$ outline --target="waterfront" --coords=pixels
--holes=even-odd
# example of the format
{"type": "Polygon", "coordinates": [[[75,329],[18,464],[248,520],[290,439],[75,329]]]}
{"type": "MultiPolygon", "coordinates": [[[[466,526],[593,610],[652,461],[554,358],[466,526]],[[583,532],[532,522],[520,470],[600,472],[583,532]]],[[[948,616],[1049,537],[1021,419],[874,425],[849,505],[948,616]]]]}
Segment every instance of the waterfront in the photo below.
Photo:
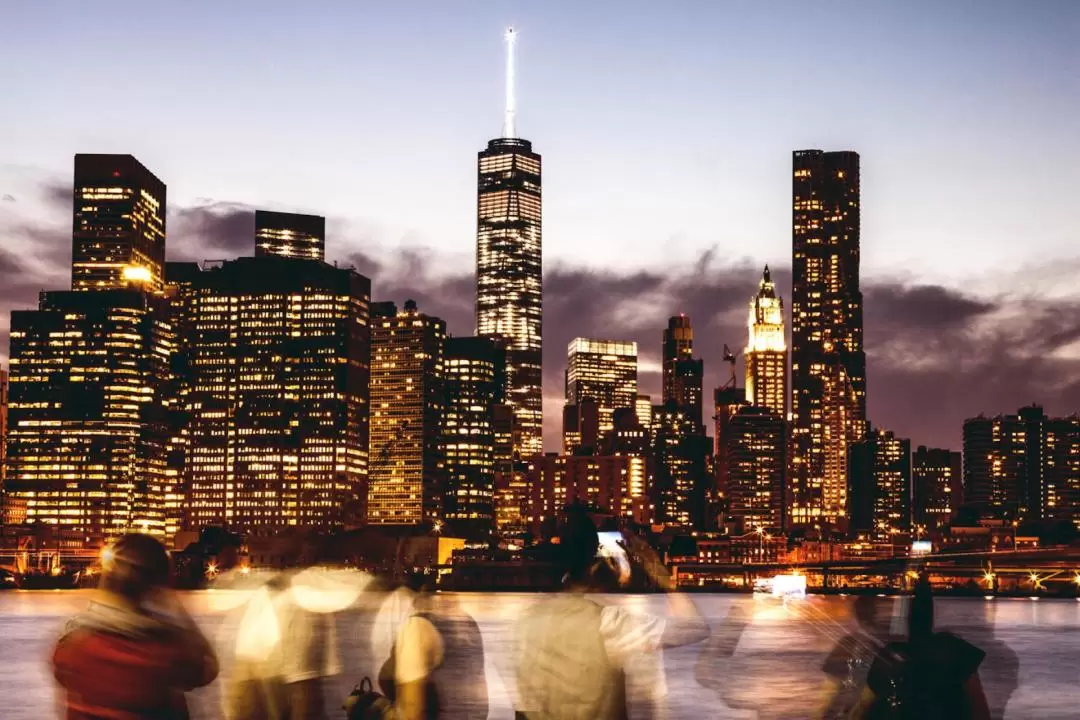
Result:
{"type": "MultiPolygon", "coordinates": [[[[712,641],[666,652],[669,718],[697,718],[706,707],[711,718],[803,718],[821,690],[823,663],[846,634],[856,629],[852,598],[814,596],[784,605],[757,597],[741,595],[693,595],[693,599],[714,630],[712,641]],[[733,611],[749,620],[742,632],[730,620],[733,611]]],[[[1074,718],[1080,697],[1076,657],[1080,652],[1080,602],[1020,599],[995,600],[942,598],[937,601],[939,627],[956,631],[988,652],[981,676],[992,705],[1007,706],[1006,718],[1074,718]]],[[[0,637],[4,662],[0,664],[0,689],[3,693],[3,717],[9,720],[40,718],[55,713],[56,699],[47,663],[49,649],[65,619],[85,605],[88,594],[78,591],[13,591],[0,594],[0,637]]],[[[536,596],[527,594],[440,594],[439,605],[448,611],[453,605],[472,616],[482,628],[490,700],[490,719],[512,718],[504,677],[513,621],[536,596]]],[[[372,671],[360,657],[361,639],[370,635],[370,620],[360,613],[348,612],[338,615],[339,642],[347,674],[336,679],[328,691],[332,718],[338,716],[337,707],[359,677],[372,671]]],[[[211,635],[219,634],[224,615],[214,610],[221,603],[213,591],[186,594],[191,610],[211,635]]],[[[216,685],[191,695],[194,717],[219,717],[219,697],[216,685]]],[[[663,596],[623,596],[606,599],[645,612],[663,609],[663,596]]],[[[895,616],[901,598],[874,598],[883,615],[895,616]]]]}

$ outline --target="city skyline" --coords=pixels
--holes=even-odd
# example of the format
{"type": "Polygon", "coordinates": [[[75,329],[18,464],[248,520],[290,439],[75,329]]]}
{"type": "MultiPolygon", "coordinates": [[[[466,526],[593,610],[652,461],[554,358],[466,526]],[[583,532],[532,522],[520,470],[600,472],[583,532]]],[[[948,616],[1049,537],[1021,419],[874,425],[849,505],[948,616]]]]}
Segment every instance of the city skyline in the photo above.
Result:
{"type": "MultiPolygon", "coordinates": [[[[724,161],[696,189],[719,198],[737,174],[774,231],[748,233],[747,240],[679,241],[680,235],[693,236],[693,223],[673,224],[660,237],[669,241],[643,246],[615,215],[607,235],[626,236],[626,251],[614,253],[611,239],[582,244],[581,236],[609,204],[608,190],[577,191],[580,197],[599,200],[598,210],[585,214],[586,223],[567,233],[566,196],[581,182],[565,175],[581,159],[565,146],[535,73],[553,71],[547,62],[553,41],[543,21],[514,17],[522,31],[522,86],[517,126],[564,169],[546,179],[545,218],[548,320],[544,380],[547,449],[555,449],[561,406],[559,349],[569,337],[596,335],[638,342],[641,349],[641,391],[659,398],[657,334],[667,316],[682,311],[695,318],[706,375],[705,394],[723,382],[722,342],[738,348],[746,339],[737,312],[761,265],[768,262],[777,274],[779,294],[790,297],[784,188],[778,193],[774,176],[787,177],[789,152],[804,147],[849,148],[861,152],[866,166],[863,240],[870,417],[916,443],[958,448],[961,422],[981,412],[993,414],[1037,400],[1055,414],[1068,414],[1080,403],[1075,343],[1077,298],[1061,294],[1075,261],[1050,270],[1056,255],[1035,236],[1029,268],[986,277],[987,263],[1005,243],[984,232],[984,252],[936,258],[924,251],[928,209],[896,183],[911,182],[911,169],[897,163],[896,150],[857,129],[844,138],[813,114],[797,132],[779,130],[766,144],[748,143],[757,153],[749,164],[738,154],[724,161]],[[904,245],[930,262],[883,263],[881,253],[904,245]],[[590,291],[604,301],[581,318],[581,302],[590,291]],[[646,296],[655,310],[627,318],[646,296]],[[611,264],[597,271],[597,251],[611,256],[611,264]],[[943,411],[928,419],[922,411],[932,401],[943,411]]],[[[333,172],[292,192],[266,194],[258,163],[238,165],[228,158],[202,168],[203,179],[194,184],[184,153],[169,151],[169,140],[142,130],[126,141],[123,132],[94,139],[73,128],[53,147],[80,142],[74,151],[130,151],[170,185],[169,259],[222,259],[250,253],[250,209],[256,205],[328,216],[328,259],[353,262],[373,280],[373,299],[401,302],[415,295],[430,312],[445,318],[453,335],[472,334],[461,309],[469,306],[470,232],[457,220],[447,242],[434,243],[425,219],[403,237],[364,219],[370,213],[342,209],[333,172]],[[231,178],[235,191],[224,193],[215,172],[231,178]],[[193,202],[206,194],[222,200],[217,204],[193,202]]],[[[70,210],[70,185],[54,172],[70,160],[65,152],[21,155],[36,144],[16,142],[0,177],[0,229],[8,239],[0,268],[18,274],[0,298],[4,327],[9,309],[32,305],[38,289],[60,289],[57,267],[67,265],[63,218],[70,210]]],[[[473,50],[486,90],[470,113],[483,120],[469,130],[469,147],[447,135],[432,162],[466,176],[479,138],[496,134],[501,114],[501,49],[493,26],[473,50]]],[[[934,177],[921,176],[927,194],[979,230],[970,204],[949,202],[959,192],[977,194],[955,174],[974,166],[960,154],[934,154],[934,177]],[[944,196],[932,189],[952,179],[944,196]]],[[[1055,219],[1065,206],[1053,192],[1032,199],[1030,189],[1013,197],[1029,204],[1023,215],[1038,215],[1043,234],[1068,233],[1055,219]]],[[[659,159],[650,148],[656,135],[642,132],[635,167],[698,170],[685,156],[659,159]]],[[[445,196],[426,191],[422,179],[414,190],[397,189],[402,201],[420,196],[435,214],[471,188],[454,186],[445,196]]],[[[1011,154],[992,175],[1004,187],[1020,179],[1009,171],[1011,154]]],[[[384,225],[396,205],[380,205],[381,193],[359,193],[360,205],[385,206],[384,225]]],[[[625,215],[652,223],[660,207],[648,204],[625,215]]],[[[363,191],[368,170],[355,170],[345,185],[363,191]]],[[[744,215],[721,205],[736,237],[744,215]]],[[[945,67],[946,75],[968,68],[979,53],[945,67]]],[[[973,19],[992,36],[995,13],[973,19]]],[[[475,196],[450,214],[469,215],[475,196]]],[[[1004,120],[992,112],[975,131],[1004,120]]],[[[884,44],[883,56],[896,58],[897,44],[884,44]]],[[[1053,158],[1070,169],[1067,149],[1053,158]]],[[[1003,212],[982,201],[980,211],[1003,212]]],[[[279,158],[288,167],[292,156],[283,152],[279,158]]],[[[1024,22],[1048,21],[1040,14],[1024,22]]]]}

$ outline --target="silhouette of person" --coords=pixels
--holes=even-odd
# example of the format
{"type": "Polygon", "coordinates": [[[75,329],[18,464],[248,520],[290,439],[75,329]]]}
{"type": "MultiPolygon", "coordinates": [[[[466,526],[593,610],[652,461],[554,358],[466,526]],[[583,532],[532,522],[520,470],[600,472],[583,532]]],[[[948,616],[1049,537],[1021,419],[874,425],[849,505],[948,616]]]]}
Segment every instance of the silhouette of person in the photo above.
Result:
{"type": "Polygon", "coordinates": [[[700,685],[717,693],[726,707],[735,710],[753,711],[756,707],[736,692],[742,678],[737,668],[739,663],[735,656],[739,642],[752,620],[752,614],[744,603],[736,600],[731,606],[723,621],[713,629],[695,665],[695,678],[700,685]]]}
{"type": "Polygon", "coordinates": [[[965,599],[954,601],[963,605],[962,623],[938,623],[942,628],[958,635],[982,650],[985,654],[985,659],[979,669],[979,673],[990,710],[990,716],[996,720],[1000,720],[1005,717],[1008,702],[1019,686],[1020,661],[1018,655],[1004,642],[996,637],[995,620],[999,606],[997,602],[973,602],[965,599]]]}
{"type": "Polygon", "coordinates": [[[990,720],[990,711],[978,673],[985,656],[983,651],[952,633],[934,630],[934,610],[931,586],[924,574],[916,584],[908,610],[908,636],[906,641],[888,643],[878,654],[870,668],[860,700],[849,716],[855,720],[878,718],[917,718],[921,720],[990,720]]]}
{"type": "Polygon", "coordinates": [[[823,663],[822,670],[825,676],[821,699],[818,705],[816,718],[845,717],[858,701],[870,667],[878,652],[889,640],[892,600],[869,595],[861,595],[854,599],[853,612],[858,628],[837,642],[823,663]]]}

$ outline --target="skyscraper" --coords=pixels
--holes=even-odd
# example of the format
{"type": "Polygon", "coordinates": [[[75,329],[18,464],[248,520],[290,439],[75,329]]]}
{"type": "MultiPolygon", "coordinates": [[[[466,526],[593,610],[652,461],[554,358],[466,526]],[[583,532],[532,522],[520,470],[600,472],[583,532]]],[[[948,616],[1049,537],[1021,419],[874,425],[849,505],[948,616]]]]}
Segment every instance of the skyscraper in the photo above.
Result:
{"type": "Polygon", "coordinates": [[[751,299],[748,323],[748,341],[745,351],[746,373],[746,399],[749,404],[766,408],[782,418],[786,417],[788,388],[787,349],[785,337],[782,299],[777,295],[768,266],[766,266],[756,295],[751,299]]]}
{"type": "Polygon", "coordinates": [[[653,487],[656,521],[672,526],[701,530],[705,529],[708,504],[708,492],[710,484],[707,472],[708,439],[686,409],[668,405],[654,406],[651,432],[652,450],[655,465],[653,487]]]}
{"type": "Polygon", "coordinates": [[[444,385],[446,325],[443,320],[420,312],[415,302],[410,299],[399,313],[390,304],[381,304],[372,322],[372,347],[370,445],[372,455],[367,513],[368,522],[373,524],[412,525],[440,520],[442,515],[445,466],[441,445],[443,412],[445,403],[444,385]]]}
{"type": "Polygon", "coordinates": [[[703,359],[693,357],[693,330],[690,318],[684,314],[669,318],[668,326],[663,333],[662,360],[663,384],[662,404],[683,408],[701,425],[702,419],[702,403],[703,359]]]}
{"type": "Polygon", "coordinates": [[[607,341],[579,337],[570,342],[567,349],[566,400],[568,404],[580,404],[587,399],[595,401],[598,407],[599,421],[599,431],[601,439],[613,429],[613,412],[618,408],[636,408],[637,396],[637,344],[633,342],[607,341]]]}
{"type": "Polygon", "coordinates": [[[920,445],[912,456],[912,514],[913,530],[918,534],[935,534],[945,529],[963,501],[962,472],[962,453],[939,448],[929,448],[920,445]]]}
{"type": "Polygon", "coordinates": [[[777,534],[783,526],[787,439],[785,419],[766,407],[743,405],[728,418],[722,438],[724,449],[721,457],[725,464],[726,492],[728,515],[735,524],[735,532],[741,534],[761,528],[777,534]]]}
{"type": "Polygon", "coordinates": [[[793,448],[789,522],[794,525],[819,524],[845,525],[848,512],[846,504],[848,446],[864,437],[866,413],[866,365],[863,347],[863,305],[859,282],[860,232],[859,156],[855,152],[795,151],[793,158],[792,416],[793,448]]]}
{"type": "Polygon", "coordinates": [[[9,424],[6,490],[17,500],[25,501],[27,521],[52,524],[82,535],[84,542],[99,542],[133,528],[161,535],[165,534],[161,501],[166,484],[167,389],[175,336],[159,296],[136,289],[42,292],[38,309],[11,312],[9,424]]]}
{"type": "Polygon", "coordinates": [[[321,260],[325,260],[325,218],[320,216],[259,210],[255,211],[255,257],[273,255],[282,257],[321,260]]]}
{"type": "Polygon", "coordinates": [[[442,450],[445,461],[446,484],[443,499],[443,516],[453,532],[477,539],[489,537],[494,529],[495,515],[496,427],[494,411],[501,404],[504,390],[505,352],[498,344],[488,339],[475,337],[450,337],[445,342],[442,450]]]}
{"type": "Polygon", "coordinates": [[[868,534],[879,540],[886,540],[899,533],[908,533],[911,528],[911,500],[912,482],[910,440],[896,437],[893,432],[879,429],[871,429],[864,439],[852,445],[850,453],[850,478],[851,486],[849,491],[850,525],[852,532],[868,534]]]}
{"type": "Polygon", "coordinates": [[[511,28],[507,33],[507,103],[502,137],[492,140],[478,155],[477,254],[477,335],[507,341],[507,384],[506,401],[515,411],[515,452],[520,459],[543,452],[542,373],[542,281],[541,156],[532,150],[532,144],[516,135],[513,61],[516,35],[511,28]]]}
{"type": "Polygon", "coordinates": [[[1080,417],[1048,418],[1040,405],[1021,408],[1015,415],[1000,415],[990,418],[982,416],[964,421],[964,502],[973,506],[986,518],[1010,520],[1071,519],[1075,524],[1080,520],[1080,417]]]}
{"type": "Polygon", "coordinates": [[[125,288],[134,280],[149,290],[158,291],[163,288],[166,224],[166,186],[131,155],[77,154],[75,158],[72,257],[72,290],[80,290],[125,288]]]}
{"type": "Polygon", "coordinates": [[[582,454],[592,454],[597,451],[600,439],[599,426],[600,421],[598,404],[593,398],[585,397],[578,403],[567,403],[563,409],[563,454],[567,455],[582,454]]]}
{"type": "Polygon", "coordinates": [[[183,305],[182,365],[186,366],[182,405],[188,417],[184,471],[188,495],[185,511],[185,527],[195,530],[215,524],[242,532],[291,526],[330,528],[345,524],[347,513],[361,504],[368,467],[368,391],[370,348],[369,322],[370,280],[353,271],[320,262],[271,256],[241,258],[180,277],[169,265],[170,289],[183,305]]]}

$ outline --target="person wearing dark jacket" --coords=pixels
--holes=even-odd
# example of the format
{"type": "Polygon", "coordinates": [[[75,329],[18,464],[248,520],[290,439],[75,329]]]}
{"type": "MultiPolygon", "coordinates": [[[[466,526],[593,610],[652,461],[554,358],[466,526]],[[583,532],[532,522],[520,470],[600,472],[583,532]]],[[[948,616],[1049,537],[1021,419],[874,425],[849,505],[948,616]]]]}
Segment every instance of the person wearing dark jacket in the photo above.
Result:
{"type": "Polygon", "coordinates": [[[210,644],[186,612],[179,600],[167,591],[170,567],[165,547],[151,535],[131,534],[122,537],[111,547],[97,594],[86,610],[70,620],[56,646],[52,658],[55,678],[64,691],[67,720],[139,720],[143,718],[186,719],[188,715],[184,692],[210,684],[218,675],[218,661],[210,644]]]}
{"type": "Polygon", "coordinates": [[[878,654],[870,668],[860,702],[852,709],[849,717],[858,720],[917,718],[921,720],[990,720],[990,711],[979,677],[978,669],[985,655],[983,651],[950,632],[934,632],[933,598],[928,580],[924,574],[917,583],[910,604],[908,622],[908,640],[888,643],[878,654]]]}

